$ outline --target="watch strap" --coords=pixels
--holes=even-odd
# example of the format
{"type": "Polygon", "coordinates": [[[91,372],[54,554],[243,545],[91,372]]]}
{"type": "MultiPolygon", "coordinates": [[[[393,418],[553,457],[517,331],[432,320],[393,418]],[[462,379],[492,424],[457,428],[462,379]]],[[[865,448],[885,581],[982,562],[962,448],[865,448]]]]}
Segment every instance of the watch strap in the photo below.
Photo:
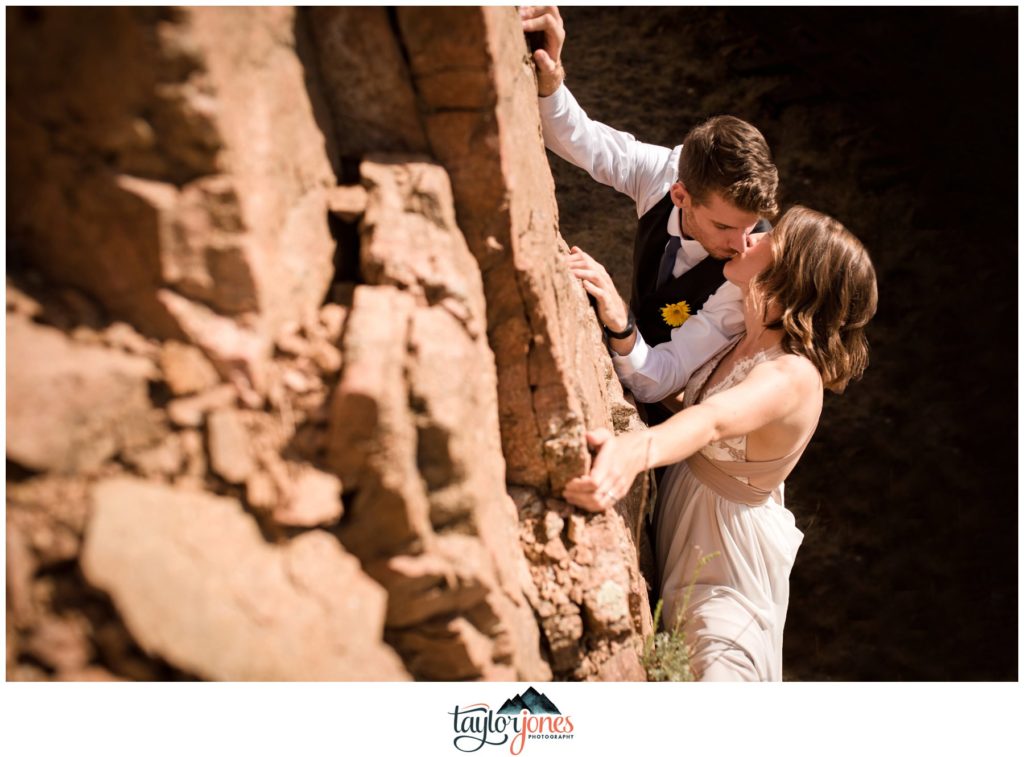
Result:
{"type": "Polygon", "coordinates": [[[627,316],[627,326],[623,331],[619,332],[612,331],[607,325],[602,324],[605,333],[610,337],[616,339],[625,339],[632,335],[635,329],[635,317],[632,311],[630,309],[627,316]]]}

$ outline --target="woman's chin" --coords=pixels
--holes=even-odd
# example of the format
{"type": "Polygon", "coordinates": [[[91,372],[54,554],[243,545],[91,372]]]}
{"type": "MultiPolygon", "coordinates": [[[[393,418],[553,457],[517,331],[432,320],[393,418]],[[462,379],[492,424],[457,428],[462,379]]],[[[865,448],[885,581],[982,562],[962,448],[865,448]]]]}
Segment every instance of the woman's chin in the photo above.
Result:
{"type": "Polygon", "coordinates": [[[740,287],[741,283],[737,279],[733,271],[733,261],[729,259],[725,264],[722,270],[726,280],[740,287]]]}

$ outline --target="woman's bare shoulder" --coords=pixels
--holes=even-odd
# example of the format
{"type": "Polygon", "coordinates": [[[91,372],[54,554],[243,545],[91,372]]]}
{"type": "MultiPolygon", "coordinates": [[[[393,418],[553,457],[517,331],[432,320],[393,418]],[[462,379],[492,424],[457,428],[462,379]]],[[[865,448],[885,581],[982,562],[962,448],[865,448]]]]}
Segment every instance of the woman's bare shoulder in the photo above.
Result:
{"type": "Polygon", "coordinates": [[[804,356],[792,354],[784,354],[778,357],[760,364],[751,373],[767,376],[771,375],[775,381],[781,381],[802,393],[822,390],[822,377],[812,362],[804,356]]]}

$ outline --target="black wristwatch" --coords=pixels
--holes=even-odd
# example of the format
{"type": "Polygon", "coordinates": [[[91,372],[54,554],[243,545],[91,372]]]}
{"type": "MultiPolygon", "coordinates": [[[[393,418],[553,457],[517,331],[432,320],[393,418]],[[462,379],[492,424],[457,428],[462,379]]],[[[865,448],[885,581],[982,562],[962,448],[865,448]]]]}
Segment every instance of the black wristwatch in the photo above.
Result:
{"type": "Polygon", "coordinates": [[[607,325],[602,324],[604,331],[610,338],[619,339],[625,339],[632,335],[635,329],[635,317],[632,311],[628,311],[626,328],[620,332],[616,332],[609,329],[607,325]]]}

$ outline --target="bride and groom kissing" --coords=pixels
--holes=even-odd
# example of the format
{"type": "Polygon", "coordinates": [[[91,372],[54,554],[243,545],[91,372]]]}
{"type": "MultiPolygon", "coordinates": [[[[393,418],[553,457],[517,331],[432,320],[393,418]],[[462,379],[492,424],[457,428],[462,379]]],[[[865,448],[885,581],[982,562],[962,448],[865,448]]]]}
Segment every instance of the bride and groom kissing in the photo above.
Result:
{"type": "Polygon", "coordinates": [[[777,170],[762,134],[752,125],[732,116],[716,116],[694,127],[675,149],[648,144],[589,118],[565,85],[561,56],[565,33],[557,7],[522,7],[523,30],[540,38],[533,55],[545,145],[550,151],[635,200],[638,214],[630,303],[624,303],[605,268],[585,251],[573,246],[568,266],[594,301],[617,376],[637,401],[649,428],[617,436],[602,428],[587,434],[596,455],[590,471],[567,484],[564,498],[583,509],[601,512],[626,494],[636,476],[653,467],[659,476],[654,543],[660,596],[667,625],[684,628],[696,677],[706,681],[782,680],[782,636],[789,596],[789,576],[802,535],[784,504],[784,482],[818,427],[825,388],[840,393],[867,368],[866,327],[877,307],[875,271],[864,245],[836,220],[808,208],[792,207],[779,216],[777,170]]]}

